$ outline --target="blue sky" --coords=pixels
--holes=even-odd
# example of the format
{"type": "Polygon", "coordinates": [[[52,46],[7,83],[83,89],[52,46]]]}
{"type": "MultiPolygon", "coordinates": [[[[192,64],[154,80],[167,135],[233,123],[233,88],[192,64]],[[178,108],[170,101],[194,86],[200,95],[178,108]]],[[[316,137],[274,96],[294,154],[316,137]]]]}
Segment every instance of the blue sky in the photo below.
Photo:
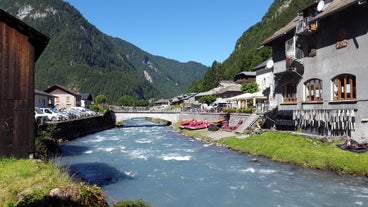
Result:
{"type": "Polygon", "coordinates": [[[274,0],[65,0],[81,12],[82,15],[92,24],[105,34],[122,39],[129,42],[150,54],[157,55],[183,62],[196,61],[208,66],[212,65],[213,61],[222,62],[227,59],[234,49],[237,39],[251,26],[259,22],[274,0]]]}

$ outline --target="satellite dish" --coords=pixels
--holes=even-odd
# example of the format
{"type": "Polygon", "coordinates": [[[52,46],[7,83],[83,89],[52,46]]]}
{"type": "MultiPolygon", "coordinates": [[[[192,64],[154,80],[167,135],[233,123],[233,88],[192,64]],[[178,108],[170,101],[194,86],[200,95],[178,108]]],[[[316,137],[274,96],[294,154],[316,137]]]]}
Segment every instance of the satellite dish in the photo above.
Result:
{"type": "Polygon", "coordinates": [[[317,11],[320,12],[322,11],[325,5],[324,1],[323,0],[319,1],[319,2],[317,6],[317,11]]]}
{"type": "Polygon", "coordinates": [[[273,67],[274,63],[274,61],[272,60],[268,60],[266,64],[266,68],[270,69],[271,68],[273,67]]]}

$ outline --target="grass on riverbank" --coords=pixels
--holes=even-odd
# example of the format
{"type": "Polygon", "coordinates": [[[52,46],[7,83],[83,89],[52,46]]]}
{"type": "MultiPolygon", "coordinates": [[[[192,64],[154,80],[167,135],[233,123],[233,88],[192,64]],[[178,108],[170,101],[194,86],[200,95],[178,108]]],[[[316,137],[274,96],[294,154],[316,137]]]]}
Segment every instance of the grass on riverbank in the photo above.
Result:
{"type": "Polygon", "coordinates": [[[65,206],[91,206],[91,204],[99,204],[103,203],[104,196],[98,187],[90,186],[75,180],[64,171],[56,167],[51,163],[27,159],[4,158],[0,158],[0,206],[12,207],[13,206],[52,206],[54,201],[60,204],[60,201],[59,201],[48,197],[50,190],[57,188],[67,191],[69,201],[64,201],[70,204],[65,206]]]}
{"type": "Polygon", "coordinates": [[[14,206],[18,200],[19,200],[27,194],[39,194],[40,196],[47,195],[51,189],[59,186],[63,186],[67,184],[71,184],[72,182],[69,176],[65,173],[63,173],[59,170],[55,168],[52,164],[48,164],[43,162],[38,163],[34,161],[27,159],[4,158],[0,158],[0,206],[14,206]]]}
{"type": "Polygon", "coordinates": [[[259,135],[252,135],[246,139],[226,138],[220,140],[219,143],[225,145],[231,149],[244,152],[250,153],[255,155],[264,156],[275,161],[287,163],[292,163],[301,166],[317,169],[330,170],[342,173],[364,176],[368,176],[368,153],[361,153],[359,154],[342,150],[336,146],[337,143],[341,143],[343,141],[329,143],[305,136],[282,132],[266,132],[259,135]]]}

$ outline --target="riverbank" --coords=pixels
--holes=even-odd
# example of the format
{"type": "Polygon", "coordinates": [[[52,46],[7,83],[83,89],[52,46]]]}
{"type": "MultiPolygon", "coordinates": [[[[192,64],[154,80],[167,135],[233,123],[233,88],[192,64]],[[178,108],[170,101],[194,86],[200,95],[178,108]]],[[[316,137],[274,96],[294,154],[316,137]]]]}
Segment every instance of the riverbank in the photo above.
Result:
{"type": "MultiPolygon", "coordinates": [[[[107,198],[99,187],[95,185],[91,186],[68,174],[68,169],[57,167],[57,163],[45,162],[40,160],[28,159],[4,158],[0,158],[0,206],[12,207],[33,206],[41,207],[56,206],[73,206],[88,207],[93,206],[108,207],[107,198]]],[[[141,200],[128,201],[116,201],[111,207],[124,207],[131,206],[150,207],[151,205],[141,200]]]]}
{"type": "Polygon", "coordinates": [[[368,153],[356,153],[342,150],[335,145],[340,144],[345,140],[327,141],[304,135],[301,135],[289,132],[268,131],[261,134],[239,134],[221,130],[213,132],[206,129],[200,130],[179,130],[180,134],[199,139],[205,142],[215,144],[226,147],[233,150],[251,154],[259,156],[263,156],[278,162],[294,164],[298,166],[324,170],[330,170],[340,174],[349,174],[359,176],[368,176],[368,153]]]}
{"type": "Polygon", "coordinates": [[[0,158],[0,206],[40,206],[59,206],[62,204],[65,206],[90,206],[95,205],[102,206],[108,206],[100,189],[95,186],[90,186],[84,183],[78,181],[69,175],[67,171],[54,166],[53,163],[44,162],[39,160],[7,158],[0,158]]]}

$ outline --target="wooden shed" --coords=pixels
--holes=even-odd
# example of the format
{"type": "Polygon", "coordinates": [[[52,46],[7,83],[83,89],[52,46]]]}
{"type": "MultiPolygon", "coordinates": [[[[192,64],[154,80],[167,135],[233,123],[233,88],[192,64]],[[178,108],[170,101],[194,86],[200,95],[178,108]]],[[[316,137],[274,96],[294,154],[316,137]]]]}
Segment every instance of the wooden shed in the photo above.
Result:
{"type": "Polygon", "coordinates": [[[35,63],[49,42],[49,38],[8,13],[0,9],[0,156],[5,157],[11,156],[18,157],[27,157],[34,152],[35,141],[34,128],[34,73],[35,63]]]}

